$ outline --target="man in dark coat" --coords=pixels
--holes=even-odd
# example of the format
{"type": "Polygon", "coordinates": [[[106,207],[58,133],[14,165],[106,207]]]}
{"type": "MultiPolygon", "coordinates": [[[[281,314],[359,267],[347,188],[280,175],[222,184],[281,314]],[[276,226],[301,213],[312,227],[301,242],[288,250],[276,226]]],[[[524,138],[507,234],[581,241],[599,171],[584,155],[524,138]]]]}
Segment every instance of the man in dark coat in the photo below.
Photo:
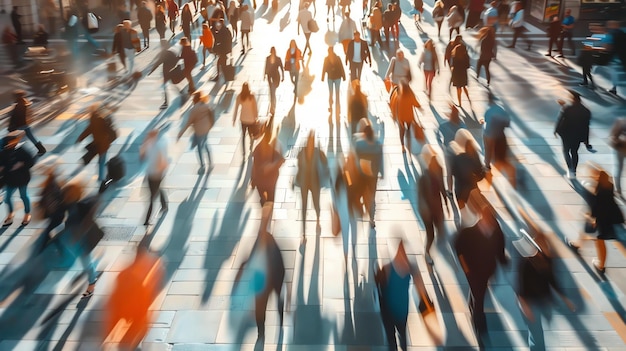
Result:
{"type": "Polygon", "coordinates": [[[354,79],[360,80],[363,64],[368,62],[371,68],[371,57],[369,47],[367,42],[361,40],[359,31],[354,31],[354,38],[349,42],[347,50],[346,59],[346,65],[350,65],[350,80],[356,80],[354,79]]]}
{"type": "Polygon", "coordinates": [[[578,149],[581,142],[584,142],[588,150],[592,148],[588,141],[589,135],[589,128],[591,117],[590,111],[582,104],[580,95],[573,91],[569,91],[572,95],[572,103],[566,107],[563,100],[557,101],[562,107],[561,113],[556,124],[554,135],[558,135],[562,138],[563,151],[566,163],[568,167],[568,176],[571,180],[576,177],[576,170],[578,163],[578,149]]]}
{"type": "Polygon", "coordinates": [[[20,19],[23,16],[18,13],[18,7],[14,6],[12,11],[10,15],[12,24],[15,30],[16,35],[18,40],[18,44],[24,44],[24,42],[22,36],[22,28],[21,24],[20,19]]]}
{"type": "Polygon", "coordinates": [[[8,207],[8,214],[3,223],[3,227],[9,226],[13,223],[14,211],[13,203],[11,197],[17,189],[24,204],[25,217],[21,223],[23,227],[31,221],[30,208],[30,200],[27,193],[27,188],[31,178],[31,174],[30,170],[34,163],[34,159],[28,151],[18,145],[24,133],[22,130],[14,130],[7,135],[5,148],[0,152],[0,170],[5,186],[5,201],[8,207]]]}
{"type": "Polygon", "coordinates": [[[179,60],[178,53],[173,49],[175,48],[170,48],[169,42],[163,38],[161,41],[161,46],[162,50],[158,60],[156,61],[148,75],[155,71],[161,64],[163,69],[163,83],[164,101],[160,108],[161,109],[165,109],[168,107],[167,90],[167,83],[171,78],[171,72],[176,66],[179,60]]]}
{"type": "Polygon", "coordinates": [[[46,150],[42,143],[35,138],[29,126],[29,119],[31,102],[26,99],[26,92],[22,90],[17,90],[14,92],[15,104],[10,116],[8,130],[10,132],[17,130],[23,130],[28,138],[35,145],[38,150],[38,156],[45,154],[46,150]]]}
{"type": "Polygon", "coordinates": [[[226,64],[227,56],[231,53],[232,49],[232,35],[230,31],[224,24],[223,19],[219,19],[221,20],[216,21],[212,29],[213,34],[214,38],[214,44],[213,49],[214,53],[218,56],[217,65],[217,75],[211,80],[217,81],[221,72],[226,64]]]}
{"type": "Polygon", "coordinates": [[[145,48],[149,48],[149,37],[150,25],[153,18],[152,12],[148,9],[146,1],[142,1],[142,6],[137,9],[137,13],[138,21],[142,30],[143,36],[143,43],[145,48]]]}

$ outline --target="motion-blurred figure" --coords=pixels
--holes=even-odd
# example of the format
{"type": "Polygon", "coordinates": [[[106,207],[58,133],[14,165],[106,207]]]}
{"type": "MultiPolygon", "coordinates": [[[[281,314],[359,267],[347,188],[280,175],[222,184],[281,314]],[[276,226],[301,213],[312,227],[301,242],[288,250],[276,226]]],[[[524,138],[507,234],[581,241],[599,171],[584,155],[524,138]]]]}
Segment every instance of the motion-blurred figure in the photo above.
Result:
{"type": "Polygon", "coordinates": [[[438,140],[443,150],[446,169],[446,182],[448,191],[447,193],[448,197],[452,198],[453,184],[452,170],[453,158],[455,153],[451,146],[451,142],[453,141],[458,130],[467,128],[460,118],[458,109],[452,104],[450,104],[450,110],[448,119],[440,123],[438,134],[438,140]]]}
{"type": "Polygon", "coordinates": [[[25,215],[21,225],[25,226],[29,224],[31,219],[30,209],[30,200],[27,192],[27,188],[31,178],[31,169],[34,164],[34,158],[27,150],[19,145],[24,133],[22,130],[15,130],[6,135],[4,148],[0,153],[0,169],[1,177],[5,187],[5,199],[8,209],[8,213],[3,223],[3,227],[9,226],[13,223],[14,211],[12,196],[17,189],[24,204],[25,215]]]}
{"type": "Polygon", "coordinates": [[[576,171],[578,163],[578,150],[581,142],[585,143],[588,150],[592,148],[589,142],[589,129],[591,118],[591,112],[582,103],[580,94],[570,90],[572,97],[571,104],[566,106],[566,102],[562,100],[557,101],[562,107],[560,115],[555,126],[554,135],[558,135],[562,138],[563,152],[568,169],[568,177],[572,179],[576,178],[576,171]]]}
{"type": "Polygon", "coordinates": [[[112,117],[107,109],[98,104],[95,104],[90,107],[90,117],[88,127],[78,136],[77,143],[82,141],[88,136],[92,135],[92,142],[85,147],[86,153],[82,158],[84,167],[98,154],[98,181],[105,181],[106,155],[108,150],[113,142],[117,137],[117,132],[113,124],[112,117]]]}
{"type": "Polygon", "coordinates": [[[11,132],[17,130],[22,130],[30,141],[34,144],[38,151],[38,156],[41,156],[46,153],[46,149],[41,142],[36,139],[30,127],[30,119],[32,115],[32,102],[26,98],[26,91],[22,90],[15,90],[13,94],[15,99],[15,104],[9,118],[9,122],[8,131],[11,132]]]}
{"type": "Polygon", "coordinates": [[[193,103],[194,105],[189,112],[187,121],[178,134],[177,139],[178,141],[190,125],[194,131],[192,146],[195,145],[197,149],[200,165],[200,173],[204,173],[205,165],[203,152],[206,152],[210,170],[214,166],[212,160],[207,138],[209,133],[215,122],[214,113],[208,103],[208,97],[205,93],[198,91],[193,94],[193,103]]]}
{"type": "Polygon", "coordinates": [[[280,149],[277,139],[273,137],[271,131],[266,131],[261,140],[257,145],[253,152],[253,161],[251,179],[251,184],[252,188],[256,188],[260,199],[261,206],[265,206],[266,203],[273,203],[280,168],[285,161],[280,149]]]}
{"type": "Polygon", "coordinates": [[[375,273],[375,280],[378,291],[380,308],[384,327],[387,338],[388,344],[390,350],[397,350],[396,331],[398,334],[399,346],[403,351],[407,351],[407,330],[406,326],[407,322],[409,305],[409,286],[412,278],[415,287],[420,297],[419,311],[424,315],[434,311],[434,306],[428,295],[418,267],[410,263],[405,250],[404,245],[401,241],[400,244],[392,261],[377,269],[375,273]]]}
{"type": "Polygon", "coordinates": [[[148,226],[152,215],[153,203],[157,196],[160,196],[161,208],[161,212],[166,212],[168,208],[167,197],[164,190],[161,189],[161,184],[167,171],[169,165],[168,152],[168,146],[166,141],[157,128],[149,131],[140,148],[140,159],[146,163],[146,178],[150,193],[149,205],[144,223],[144,226],[148,226]]]}
{"type": "Polygon", "coordinates": [[[382,143],[374,133],[373,127],[367,119],[366,122],[362,133],[358,133],[354,135],[354,147],[356,158],[356,165],[359,172],[360,186],[359,194],[363,197],[363,202],[369,215],[370,228],[375,228],[375,197],[377,189],[378,177],[384,178],[383,149],[382,143]]]}
{"type": "Polygon", "coordinates": [[[509,149],[506,136],[504,130],[510,127],[510,117],[503,107],[495,102],[495,96],[489,92],[488,97],[488,107],[485,113],[484,119],[479,121],[484,127],[483,131],[484,153],[484,166],[486,170],[490,170],[492,161],[497,168],[506,173],[512,186],[516,188],[516,168],[509,159],[509,149]]]}
{"type": "Polygon", "coordinates": [[[361,85],[359,80],[352,80],[348,96],[348,107],[347,116],[348,122],[350,126],[350,133],[354,134],[358,131],[357,127],[362,118],[368,118],[368,104],[367,97],[361,90],[361,85]]]}
{"type": "Polygon", "coordinates": [[[623,171],[624,159],[626,156],[626,118],[620,118],[615,120],[609,135],[609,144],[615,151],[617,162],[613,180],[614,178],[615,189],[618,196],[623,197],[621,185],[621,176],[623,171]]]}
{"type": "Polygon", "coordinates": [[[471,134],[467,129],[459,129],[456,133],[454,141],[449,144],[454,152],[454,156],[452,159],[451,172],[454,178],[454,189],[459,209],[463,209],[468,201],[472,190],[478,190],[477,183],[485,177],[485,172],[479,157],[479,146],[471,134]]]}
{"type": "Polygon", "coordinates": [[[167,88],[167,84],[171,79],[171,72],[176,66],[179,60],[178,55],[175,48],[170,46],[169,42],[166,40],[161,40],[161,52],[158,59],[154,64],[151,70],[148,75],[155,71],[158,67],[162,65],[163,75],[163,86],[164,101],[160,108],[161,109],[165,109],[168,107],[167,88]]]}

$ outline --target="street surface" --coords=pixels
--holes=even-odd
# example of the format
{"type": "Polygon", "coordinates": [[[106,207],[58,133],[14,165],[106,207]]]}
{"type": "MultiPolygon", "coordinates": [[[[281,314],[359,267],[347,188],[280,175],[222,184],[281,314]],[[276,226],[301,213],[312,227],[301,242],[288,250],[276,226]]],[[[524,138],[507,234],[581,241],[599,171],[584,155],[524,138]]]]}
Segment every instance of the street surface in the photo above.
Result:
{"type": "MultiPolygon", "coordinates": [[[[91,102],[106,99],[116,108],[115,121],[119,135],[108,157],[121,153],[128,167],[125,179],[107,191],[97,220],[107,234],[96,250],[102,273],[91,300],[79,299],[86,284],[79,262],[69,269],[54,266],[55,252],[46,252],[35,261],[29,251],[46,223],[34,221],[23,229],[17,223],[0,231],[0,350],[98,350],[104,305],[117,273],[133,259],[137,243],[150,234],[150,248],[165,260],[167,283],[152,306],[157,316],[142,344],[141,350],[255,350],[256,335],[253,314],[245,296],[232,296],[234,276],[252,248],[262,215],[257,196],[248,185],[250,162],[242,159],[240,127],[231,125],[235,98],[245,81],[257,96],[261,118],[268,115],[269,91],[263,79],[264,61],[272,45],[283,58],[290,39],[295,38],[302,49],[305,37],[296,35],[296,8],[281,0],[276,14],[262,6],[257,9],[251,49],[241,56],[239,39],[233,50],[236,80],[226,85],[209,81],[214,74],[213,57],[204,71],[199,64],[193,72],[197,87],[209,94],[216,113],[216,124],[208,136],[215,167],[209,174],[198,174],[198,159],[186,135],[177,143],[175,137],[190,106],[184,82],[168,88],[170,107],[162,112],[161,68],[145,77],[159,47],[153,30],[151,47],[136,57],[136,66],[145,73],[138,83],[124,82],[107,91],[104,62],[81,78],[82,86],[71,106],[52,121],[38,124],[34,131],[52,155],[57,155],[64,174],[71,174],[79,164],[84,147],[74,142],[87,123],[82,112],[91,102]],[[158,126],[167,128],[171,164],[163,186],[169,197],[169,211],[146,231],[142,225],[147,205],[148,191],[138,153],[147,131],[158,126]],[[247,320],[241,340],[233,321],[247,320]],[[16,277],[29,277],[25,286],[15,289],[16,277]]],[[[322,231],[316,234],[314,209],[308,209],[307,244],[300,248],[301,214],[300,194],[291,187],[296,170],[296,156],[310,130],[315,130],[318,142],[333,164],[348,153],[349,141],[344,125],[347,82],[342,83],[340,122],[329,125],[327,84],[319,80],[328,42],[335,40],[342,17],[326,26],[326,7],[319,3],[316,18],[321,30],[310,37],[314,55],[305,57],[306,68],[300,82],[300,97],[294,102],[289,76],[279,87],[275,122],[287,161],[280,170],[272,228],[286,265],[287,310],[281,338],[275,300],[270,298],[266,324],[265,350],[387,350],[380,315],[373,299],[373,265],[387,263],[399,238],[404,238],[410,258],[419,265],[437,312],[423,320],[417,309],[419,299],[413,291],[408,327],[410,350],[469,350],[478,348],[467,304],[468,284],[445,243],[436,243],[432,252],[434,268],[426,266],[423,255],[424,230],[417,215],[416,180],[420,172],[416,157],[421,148],[413,141],[412,157],[402,155],[398,132],[391,118],[383,78],[396,43],[387,52],[372,48],[373,67],[364,67],[361,87],[368,97],[371,120],[384,137],[386,177],[379,181],[375,230],[371,230],[367,221],[359,222],[355,253],[344,265],[342,240],[331,235],[329,190],[322,190],[322,231]]],[[[556,99],[566,99],[569,87],[582,94],[584,103],[592,112],[591,153],[580,149],[579,181],[590,182],[584,163],[590,160],[613,172],[615,156],[605,141],[614,118],[626,115],[626,100],[578,87],[581,71],[572,59],[547,59],[545,34],[531,31],[535,43],[529,52],[520,43],[515,50],[503,48],[511,42],[510,33],[500,36],[497,60],[492,63],[491,89],[512,116],[512,126],[507,135],[525,175],[526,185],[516,193],[495,170],[493,187],[481,184],[484,193],[499,211],[512,263],[496,273],[485,302],[492,350],[528,350],[526,325],[515,298],[518,255],[510,242],[518,238],[520,224],[509,211],[520,201],[548,232],[559,257],[555,261],[559,280],[578,309],[573,314],[559,301],[553,305],[551,321],[543,321],[548,350],[626,350],[626,261],[623,240],[608,243],[607,275],[599,277],[590,265],[596,251],[589,241],[576,257],[564,244],[565,239],[576,240],[583,229],[585,202],[566,180],[560,140],[552,136],[559,109],[556,99]]],[[[420,116],[428,142],[437,145],[436,128],[449,110],[449,69],[443,67],[435,79],[431,105],[423,91],[423,75],[415,66],[427,38],[437,38],[429,13],[433,3],[425,2],[424,33],[419,33],[409,12],[412,4],[404,0],[400,45],[413,66],[412,86],[422,106],[420,116]]],[[[463,100],[462,117],[474,135],[481,136],[478,122],[486,109],[487,93],[484,78],[477,79],[470,69],[470,101],[463,100]]],[[[96,161],[85,168],[92,190],[97,192],[96,161]]],[[[39,173],[31,182],[29,192],[34,203],[42,178],[39,173]]],[[[445,218],[449,237],[455,233],[454,217],[445,218]]],[[[471,48],[478,45],[471,32],[461,32],[471,48]]],[[[360,4],[354,3],[352,17],[360,24],[360,4]]],[[[447,42],[435,40],[441,61],[447,42]]],[[[22,217],[22,203],[15,197],[17,218],[22,217]]],[[[344,57],[338,44],[334,51],[344,57]]]]}

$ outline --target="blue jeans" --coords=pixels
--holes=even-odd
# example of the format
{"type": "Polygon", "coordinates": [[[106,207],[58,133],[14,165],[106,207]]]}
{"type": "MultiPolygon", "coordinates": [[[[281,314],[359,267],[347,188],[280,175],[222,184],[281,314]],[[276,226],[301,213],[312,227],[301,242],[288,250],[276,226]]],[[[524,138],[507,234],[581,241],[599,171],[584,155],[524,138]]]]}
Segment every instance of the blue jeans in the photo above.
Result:
{"type": "Polygon", "coordinates": [[[27,193],[27,185],[16,187],[8,186],[8,184],[5,188],[5,200],[8,206],[9,212],[12,213],[14,209],[11,197],[16,190],[19,190],[20,196],[24,204],[25,213],[30,213],[30,200],[27,193]]]}
{"type": "Polygon", "coordinates": [[[90,253],[82,249],[81,242],[73,242],[71,233],[64,231],[59,237],[61,250],[64,257],[68,263],[73,263],[77,258],[80,260],[84,270],[88,276],[88,282],[90,285],[95,283],[97,279],[96,267],[97,263],[93,259],[90,253]]]}
{"type": "Polygon", "coordinates": [[[87,41],[89,43],[96,49],[101,49],[101,44],[94,39],[89,31],[87,30],[82,26],[78,27],[81,29],[81,33],[87,41]]]}
{"type": "Polygon", "coordinates": [[[341,79],[333,79],[335,80],[328,79],[329,99],[329,107],[333,108],[332,107],[333,99],[333,91],[334,89],[335,100],[338,104],[339,103],[339,99],[341,79]]]}
{"type": "Polygon", "coordinates": [[[204,161],[202,155],[203,150],[206,151],[208,162],[212,165],[211,155],[210,152],[207,141],[207,135],[200,136],[194,135],[195,140],[198,154],[201,166],[202,167],[204,167],[204,161]]]}
{"type": "Polygon", "coordinates": [[[32,132],[31,128],[28,126],[24,126],[26,127],[19,128],[17,129],[24,131],[26,136],[32,143],[36,145],[39,141],[37,140],[32,132]]]}

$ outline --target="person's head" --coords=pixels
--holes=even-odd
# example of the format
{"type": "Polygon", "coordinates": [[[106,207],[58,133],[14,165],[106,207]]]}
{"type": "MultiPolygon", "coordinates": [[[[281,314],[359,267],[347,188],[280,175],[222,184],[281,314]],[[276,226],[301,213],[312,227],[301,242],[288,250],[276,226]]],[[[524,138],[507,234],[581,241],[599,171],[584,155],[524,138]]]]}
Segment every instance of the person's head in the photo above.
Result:
{"type": "Polygon", "coordinates": [[[403,60],[405,56],[404,57],[404,52],[400,49],[399,48],[396,52],[396,56],[397,60],[403,60]]]}
{"type": "Polygon", "coordinates": [[[571,8],[570,10],[569,8],[565,10],[565,16],[570,16],[571,14],[571,8]]]}
{"type": "Polygon", "coordinates": [[[207,103],[207,96],[204,92],[200,91],[196,91],[193,95],[193,103],[195,104],[199,102],[207,103]]]}
{"type": "Polygon", "coordinates": [[[14,97],[14,101],[18,103],[23,102],[26,100],[26,91],[19,89],[18,89],[13,92],[14,97]]]}
{"type": "Polygon", "coordinates": [[[308,9],[310,4],[309,2],[305,2],[304,5],[304,9],[308,9]]]}
{"type": "Polygon", "coordinates": [[[10,149],[14,149],[21,140],[23,138],[24,132],[25,131],[20,130],[16,130],[7,134],[5,138],[6,141],[5,148],[10,149]]]}
{"type": "Polygon", "coordinates": [[[142,1],[142,5],[143,7],[147,7],[147,2],[146,1],[142,1]]]}
{"type": "Polygon", "coordinates": [[[165,12],[165,8],[161,5],[157,5],[156,10],[159,12],[163,13],[165,12]]]}
{"type": "Polygon", "coordinates": [[[293,39],[291,40],[289,45],[290,49],[294,49],[297,48],[296,41],[293,39]]]}
{"type": "Polygon", "coordinates": [[[358,31],[354,31],[354,40],[358,42],[359,40],[360,42],[361,37],[359,32],[358,31]]]}
{"type": "Polygon", "coordinates": [[[210,30],[209,24],[205,22],[205,23],[202,24],[203,31],[210,30]]]}
{"type": "Polygon", "coordinates": [[[117,33],[118,33],[122,31],[123,29],[124,31],[124,25],[120,23],[119,25],[118,23],[114,30],[116,34],[117,33]]]}
{"type": "Polygon", "coordinates": [[[393,6],[390,2],[387,6],[387,9],[391,11],[393,8],[393,6]]]}
{"type": "Polygon", "coordinates": [[[63,203],[68,204],[73,204],[79,202],[83,196],[84,186],[79,180],[73,179],[63,186],[62,193],[63,203]]]}
{"type": "Polygon", "coordinates": [[[478,144],[470,132],[466,129],[463,128],[458,130],[457,131],[454,139],[459,146],[467,153],[470,154],[479,150],[478,144]]]}
{"type": "Polygon", "coordinates": [[[180,41],[180,45],[184,47],[186,46],[190,46],[191,44],[188,38],[186,37],[182,37],[180,41]]]}
{"type": "Polygon", "coordinates": [[[434,7],[444,8],[445,6],[442,0],[437,0],[435,3],[434,7]]]}
{"type": "Polygon", "coordinates": [[[350,10],[348,9],[346,9],[345,14],[344,12],[345,18],[350,18],[350,10]]]}
{"type": "Polygon", "coordinates": [[[463,39],[461,35],[457,35],[454,40],[454,44],[456,45],[461,44],[463,39]]]}
{"type": "Polygon", "coordinates": [[[37,29],[40,32],[45,32],[45,28],[43,24],[38,24],[37,29]]]}
{"type": "Polygon", "coordinates": [[[495,8],[497,6],[497,2],[495,1],[491,1],[490,3],[490,7],[495,8]]]}
{"type": "Polygon", "coordinates": [[[467,50],[465,46],[460,44],[456,46],[455,46],[453,50],[452,51],[452,57],[457,58],[462,58],[468,56],[467,50]]]}
{"type": "Polygon", "coordinates": [[[128,30],[132,29],[132,22],[129,20],[125,20],[122,22],[125,29],[128,30]]]}
{"type": "Polygon", "coordinates": [[[240,93],[240,97],[244,100],[250,97],[251,96],[251,92],[249,87],[249,83],[248,82],[244,82],[240,93]]]}
{"type": "Polygon", "coordinates": [[[277,55],[276,50],[276,49],[273,45],[270,49],[270,55],[274,57],[275,56],[277,55]]]}
{"type": "Polygon", "coordinates": [[[363,133],[366,139],[371,141],[374,140],[374,131],[372,125],[369,123],[363,127],[363,133]]]}

